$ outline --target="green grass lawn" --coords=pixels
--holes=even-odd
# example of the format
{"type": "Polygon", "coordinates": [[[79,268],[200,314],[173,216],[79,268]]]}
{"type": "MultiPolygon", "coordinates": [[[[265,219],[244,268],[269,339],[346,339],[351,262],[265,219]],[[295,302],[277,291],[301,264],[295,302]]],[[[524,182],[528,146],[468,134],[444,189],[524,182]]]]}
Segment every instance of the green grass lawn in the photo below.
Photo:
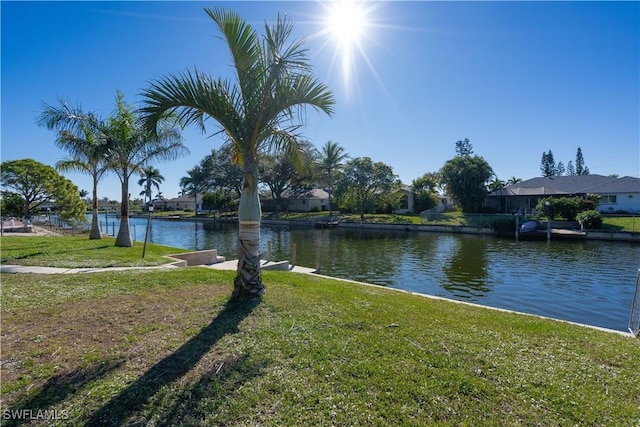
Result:
{"type": "Polygon", "coordinates": [[[147,244],[144,260],[142,256],[143,242],[135,242],[131,248],[114,247],[115,238],[107,237],[96,240],[89,240],[87,235],[57,237],[47,236],[34,236],[24,237],[5,234],[0,240],[1,250],[0,261],[4,264],[12,264],[38,266],[61,267],[67,268],[96,267],[150,266],[164,264],[171,261],[163,256],[174,253],[187,252],[186,250],[151,244],[147,244]]]}
{"type": "MultiPolygon", "coordinates": [[[[56,410],[65,417],[58,425],[475,425],[573,425],[632,426],[640,423],[639,369],[640,343],[633,338],[531,316],[514,314],[308,275],[283,272],[263,272],[268,293],[259,304],[228,303],[234,273],[193,267],[164,271],[136,271],[67,275],[2,274],[1,278],[2,350],[2,409],[56,410]]],[[[3,426],[19,423],[4,419],[3,426]]]]}

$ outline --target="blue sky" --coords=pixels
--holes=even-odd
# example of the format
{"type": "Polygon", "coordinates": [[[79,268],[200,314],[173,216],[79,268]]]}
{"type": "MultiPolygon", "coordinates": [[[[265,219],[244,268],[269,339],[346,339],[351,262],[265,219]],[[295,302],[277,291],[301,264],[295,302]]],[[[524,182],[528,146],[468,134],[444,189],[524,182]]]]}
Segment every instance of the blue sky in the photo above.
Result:
{"type": "MultiPolygon", "coordinates": [[[[62,97],[106,117],[113,110],[116,90],[122,91],[130,103],[137,104],[150,79],[196,67],[215,76],[231,76],[230,57],[203,7],[231,7],[262,31],[265,20],[273,21],[279,12],[288,14],[295,23],[296,37],[305,37],[316,76],[330,87],[338,100],[333,118],[308,110],[304,134],[317,148],[330,140],[340,143],[352,157],[367,156],[390,165],[405,184],[426,172],[434,172],[455,155],[455,141],[469,137],[475,153],[485,158],[501,180],[516,177],[526,179],[538,176],[542,152],[551,149],[557,162],[574,160],[578,145],[592,174],[640,176],[640,2],[364,2],[367,22],[352,50],[350,73],[346,77],[334,33],[327,31],[330,3],[310,1],[265,2],[1,2],[1,161],[30,158],[52,165],[66,155],[54,146],[55,133],[37,126],[36,118],[43,102],[54,104],[62,97]]],[[[176,162],[155,164],[166,179],[160,189],[166,197],[177,196],[179,179],[222,141],[217,137],[208,138],[192,127],[182,133],[192,155],[176,162]]],[[[101,182],[98,195],[120,200],[119,181],[114,176],[101,182]]],[[[90,178],[84,175],[65,174],[82,189],[91,190],[90,178]]],[[[135,178],[130,185],[133,197],[140,192],[135,178]]],[[[207,132],[212,135],[217,129],[211,125],[207,132]]]]}

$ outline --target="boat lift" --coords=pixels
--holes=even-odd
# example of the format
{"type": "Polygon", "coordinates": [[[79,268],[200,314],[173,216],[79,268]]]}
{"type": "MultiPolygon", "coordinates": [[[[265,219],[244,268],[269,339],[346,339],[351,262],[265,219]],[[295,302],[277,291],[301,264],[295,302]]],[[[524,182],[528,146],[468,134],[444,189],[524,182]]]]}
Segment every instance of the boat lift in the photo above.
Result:
{"type": "Polygon", "coordinates": [[[628,326],[631,333],[636,337],[638,337],[640,330],[640,268],[638,271],[635,290],[632,305],[631,313],[628,326]]]}

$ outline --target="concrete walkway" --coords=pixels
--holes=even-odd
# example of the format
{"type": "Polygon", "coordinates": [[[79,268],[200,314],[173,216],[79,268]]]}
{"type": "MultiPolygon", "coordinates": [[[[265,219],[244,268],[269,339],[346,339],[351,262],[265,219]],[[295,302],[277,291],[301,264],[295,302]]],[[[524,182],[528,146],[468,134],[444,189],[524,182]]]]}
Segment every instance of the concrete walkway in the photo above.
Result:
{"type": "MultiPolygon", "coordinates": [[[[64,268],[37,266],[8,265],[4,264],[0,265],[0,273],[21,273],[44,274],[75,274],[114,271],[141,270],[156,270],[182,268],[169,263],[156,266],[124,267],[107,267],[85,268],[64,268]]],[[[269,261],[262,261],[261,268],[264,270],[269,270],[288,271],[302,273],[314,273],[315,269],[299,266],[292,266],[286,261],[277,262],[269,261]]],[[[226,270],[235,271],[237,268],[237,260],[230,260],[224,262],[199,266],[219,270],[226,270]]]]}

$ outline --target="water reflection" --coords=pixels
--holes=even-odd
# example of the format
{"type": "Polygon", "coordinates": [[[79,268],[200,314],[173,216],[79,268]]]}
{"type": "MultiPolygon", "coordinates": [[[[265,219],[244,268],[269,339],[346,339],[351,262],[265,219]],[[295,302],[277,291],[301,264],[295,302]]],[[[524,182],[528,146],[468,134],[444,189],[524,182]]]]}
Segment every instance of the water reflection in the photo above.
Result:
{"type": "Polygon", "coordinates": [[[491,290],[487,280],[488,276],[487,267],[488,262],[485,249],[486,245],[486,239],[474,238],[455,239],[451,244],[451,249],[444,265],[443,270],[449,280],[441,285],[454,296],[466,299],[470,299],[486,296],[491,290]]]}

